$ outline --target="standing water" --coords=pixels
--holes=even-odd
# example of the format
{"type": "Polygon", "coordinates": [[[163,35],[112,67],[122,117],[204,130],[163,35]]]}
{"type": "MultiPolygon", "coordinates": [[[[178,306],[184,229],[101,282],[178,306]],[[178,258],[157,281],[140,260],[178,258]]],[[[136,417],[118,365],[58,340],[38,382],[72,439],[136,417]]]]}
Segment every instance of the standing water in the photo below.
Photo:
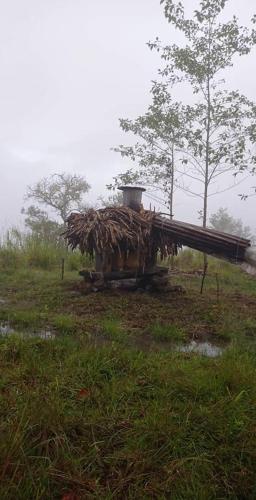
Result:
{"type": "Polygon", "coordinates": [[[224,349],[220,347],[212,344],[209,342],[199,342],[191,341],[190,343],[185,345],[179,346],[177,347],[177,351],[187,353],[195,353],[207,356],[208,357],[217,357],[221,355],[224,349]]]}

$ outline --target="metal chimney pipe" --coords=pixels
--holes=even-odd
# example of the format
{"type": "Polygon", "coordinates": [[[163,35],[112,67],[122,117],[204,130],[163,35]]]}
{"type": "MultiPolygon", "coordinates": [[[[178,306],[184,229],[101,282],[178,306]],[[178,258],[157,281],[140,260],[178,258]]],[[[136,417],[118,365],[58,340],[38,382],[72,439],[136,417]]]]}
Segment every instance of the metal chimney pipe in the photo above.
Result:
{"type": "Polygon", "coordinates": [[[136,211],[140,211],[142,204],[142,193],[147,190],[146,189],[142,187],[128,186],[122,186],[118,188],[119,190],[123,191],[123,205],[132,209],[136,211]]]}

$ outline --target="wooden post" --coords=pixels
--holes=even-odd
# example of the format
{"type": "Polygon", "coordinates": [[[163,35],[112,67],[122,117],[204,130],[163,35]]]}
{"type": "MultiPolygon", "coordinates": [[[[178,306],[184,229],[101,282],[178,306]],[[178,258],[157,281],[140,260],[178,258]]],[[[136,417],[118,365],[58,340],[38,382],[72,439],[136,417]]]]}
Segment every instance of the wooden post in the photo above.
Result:
{"type": "Polygon", "coordinates": [[[65,264],[65,260],[63,257],[61,260],[61,280],[64,280],[65,264]]]}
{"type": "Polygon", "coordinates": [[[220,294],[220,288],[219,277],[218,273],[216,273],[216,277],[217,293],[217,301],[219,304],[220,294]]]}
{"type": "MultiPolygon", "coordinates": [[[[201,296],[203,294],[204,284],[207,272],[208,267],[208,263],[206,259],[206,262],[204,264],[204,268],[202,280],[201,285],[201,291],[200,289],[201,296]]],[[[206,255],[205,253],[204,255],[206,255]]]]}

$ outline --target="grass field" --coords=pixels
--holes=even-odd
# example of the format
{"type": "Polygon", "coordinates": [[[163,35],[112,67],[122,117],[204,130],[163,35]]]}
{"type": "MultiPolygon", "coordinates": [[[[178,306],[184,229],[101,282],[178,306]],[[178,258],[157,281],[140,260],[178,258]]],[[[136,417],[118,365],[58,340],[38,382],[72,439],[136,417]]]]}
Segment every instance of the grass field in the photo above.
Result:
{"type": "Polygon", "coordinates": [[[200,295],[201,276],[197,271],[201,266],[200,256],[186,252],[176,262],[177,272],[173,273],[173,284],[182,284],[185,293],[152,294],[116,291],[85,295],[77,271],[68,265],[64,280],[60,280],[59,255],[53,261],[50,254],[44,267],[36,258],[31,262],[21,254],[19,264],[13,251],[14,266],[6,250],[0,254],[0,324],[12,328],[14,334],[0,337],[0,463],[0,498],[7,499],[162,499],[256,499],[256,279],[243,274],[238,268],[211,259],[204,295],[200,295]],[[223,354],[215,358],[178,351],[179,347],[192,341],[213,343],[223,348],[223,354]]]}

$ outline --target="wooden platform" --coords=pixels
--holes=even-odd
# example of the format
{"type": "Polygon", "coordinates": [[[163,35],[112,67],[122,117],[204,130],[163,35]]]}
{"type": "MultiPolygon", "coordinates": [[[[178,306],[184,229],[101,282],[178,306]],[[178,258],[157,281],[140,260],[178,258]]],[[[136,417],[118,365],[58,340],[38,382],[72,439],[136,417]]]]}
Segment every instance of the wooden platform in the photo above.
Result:
{"type": "Polygon", "coordinates": [[[168,268],[156,266],[152,268],[144,270],[129,270],[115,271],[104,273],[94,272],[96,271],[80,270],[79,275],[83,277],[87,285],[88,291],[98,291],[111,288],[130,289],[130,290],[143,289],[149,289],[162,290],[168,286],[169,282],[168,268]]]}

